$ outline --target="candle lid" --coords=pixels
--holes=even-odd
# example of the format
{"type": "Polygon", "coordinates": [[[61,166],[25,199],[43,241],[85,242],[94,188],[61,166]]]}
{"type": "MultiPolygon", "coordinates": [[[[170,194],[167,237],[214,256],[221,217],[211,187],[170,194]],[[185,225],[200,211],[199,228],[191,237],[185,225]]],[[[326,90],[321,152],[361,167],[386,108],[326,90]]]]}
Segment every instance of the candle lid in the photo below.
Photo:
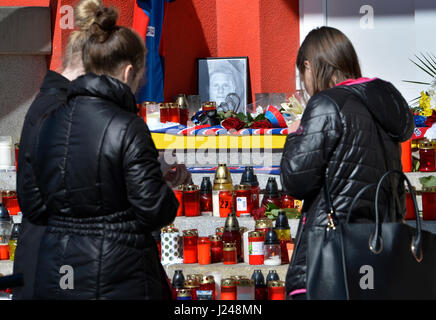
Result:
{"type": "Polygon", "coordinates": [[[156,102],[150,101],[144,101],[141,105],[142,107],[146,107],[147,105],[156,104],[156,102]]]}
{"type": "Polygon", "coordinates": [[[223,245],[223,251],[232,251],[236,250],[236,244],[232,242],[228,243],[226,241],[223,245]]]}
{"type": "Polygon", "coordinates": [[[186,109],[188,108],[188,104],[187,99],[185,94],[179,94],[177,97],[176,102],[180,107],[181,108],[186,109]]]}
{"type": "Polygon", "coordinates": [[[265,235],[266,234],[262,231],[253,231],[249,232],[248,236],[251,237],[264,237],[265,235]]]}
{"type": "Polygon", "coordinates": [[[236,284],[234,280],[235,279],[229,278],[224,278],[226,279],[222,279],[221,284],[221,286],[235,286],[236,284]]]}
{"type": "Polygon", "coordinates": [[[212,184],[209,177],[203,177],[202,179],[201,186],[200,190],[202,194],[210,194],[212,191],[212,184]]]}
{"type": "Polygon", "coordinates": [[[269,270],[269,272],[266,279],[267,282],[274,281],[278,281],[279,279],[280,281],[279,276],[276,271],[277,270],[269,270]]]}
{"type": "Polygon", "coordinates": [[[235,212],[232,212],[228,214],[228,215],[225,222],[224,231],[239,231],[239,225],[235,212]]]}
{"type": "Polygon", "coordinates": [[[167,103],[159,103],[159,107],[160,109],[167,108],[168,108],[167,103]]]}
{"type": "Polygon", "coordinates": [[[232,184],[232,181],[230,172],[226,164],[219,164],[215,173],[214,184],[232,184]]]}
{"type": "Polygon", "coordinates": [[[182,184],[178,186],[177,185],[177,189],[180,191],[185,191],[186,189],[186,185],[182,184]]]}
{"type": "Polygon", "coordinates": [[[255,228],[262,229],[267,228],[271,228],[273,227],[273,223],[271,219],[266,217],[265,218],[261,218],[257,220],[256,219],[255,228]]]}
{"type": "Polygon", "coordinates": [[[197,279],[186,279],[184,283],[184,287],[189,289],[194,288],[195,288],[199,287],[199,283],[197,279]]]}
{"type": "Polygon", "coordinates": [[[266,187],[266,190],[265,194],[271,196],[279,196],[278,186],[275,177],[270,177],[268,180],[266,187]]]}
{"type": "Polygon", "coordinates": [[[419,146],[418,144],[419,149],[434,149],[433,143],[427,139],[423,139],[419,144],[419,146]]]}
{"type": "Polygon", "coordinates": [[[189,184],[191,185],[187,185],[185,189],[185,191],[195,191],[199,190],[199,186],[194,184],[189,184]]]}
{"type": "Polygon", "coordinates": [[[279,240],[277,234],[274,230],[273,228],[269,228],[265,238],[265,245],[270,245],[279,244],[279,240]]]}
{"type": "Polygon", "coordinates": [[[200,283],[203,284],[214,284],[215,282],[214,277],[211,275],[206,275],[208,276],[203,276],[203,277],[200,283]]]}
{"type": "Polygon", "coordinates": [[[182,289],[178,290],[178,297],[191,297],[191,290],[189,289],[182,289]]]}
{"type": "Polygon", "coordinates": [[[213,108],[211,107],[216,108],[216,102],[214,101],[206,101],[208,102],[203,102],[202,106],[203,108],[206,107],[213,108]]]}
{"type": "Polygon", "coordinates": [[[222,241],[222,237],[219,235],[210,235],[209,237],[211,241],[222,241]]]}
{"type": "Polygon", "coordinates": [[[280,229],[290,229],[288,219],[284,210],[279,210],[278,213],[278,215],[275,222],[275,228],[280,229]]]}
{"type": "Polygon", "coordinates": [[[5,190],[1,191],[1,196],[4,197],[12,197],[16,196],[16,191],[10,190],[5,190]]]}
{"type": "Polygon", "coordinates": [[[183,230],[183,235],[186,236],[198,236],[198,230],[196,229],[190,229],[188,230],[183,230]]]}
{"type": "Polygon", "coordinates": [[[265,285],[265,281],[264,276],[261,270],[254,270],[254,271],[251,278],[252,279],[254,280],[255,286],[263,286],[265,285]]]}
{"type": "Polygon", "coordinates": [[[283,281],[279,281],[279,280],[277,281],[269,281],[268,284],[269,287],[283,287],[285,286],[285,282],[283,281]]]}
{"type": "Polygon", "coordinates": [[[223,233],[225,228],[223,227],[217,227],[216,229],[216,233],[223,233]]]}
{"type": "Polygon", "coordinates": [[[241,185],[258,186],[259,184],[257,178],[258,177],[254,174],[254,170],[252,166],[246,166],[242,175],[240,183],[241,185]]]}
{"type": "Polygon", "coordinates": [[[237,190],[246,191],[251,190],[251,186],[250,185],[238,184],[240,185],[236,185],[235,188],[237,190]]]}
{"type": "Polygon", "coordinates": [[[248,287],[253,286],[254,286],[254,280],[246,278],[240,278],[238,282],[238,286],[248,287]]]}

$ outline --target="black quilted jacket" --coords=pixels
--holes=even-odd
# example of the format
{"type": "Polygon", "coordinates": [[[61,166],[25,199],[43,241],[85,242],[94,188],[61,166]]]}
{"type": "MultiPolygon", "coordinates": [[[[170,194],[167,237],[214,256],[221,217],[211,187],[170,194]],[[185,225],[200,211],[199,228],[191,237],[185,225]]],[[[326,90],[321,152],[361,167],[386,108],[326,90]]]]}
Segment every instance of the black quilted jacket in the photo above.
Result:
{"type": "MultiPolygon", "coordinates": [[[[326,176],[338,219],[343,220],[354,197],[364,186],[377,182],[381,175],[389,169],[402,169],[400,143],[410,138],[414,128],[413,116],[406,101],[393,85],[380,79],[375,79],[364,83],[338,86],[316,94],[310,99],[302,118],[300,127],[294,134],[290,134],[287,138],[281,163],[281,179],[283,187],[289,194],[304,201],[300,223],[296,237],[295,250],[286,276],[286,290],[288,294],[306,287],[306,268],[307,228],[314,225],[327,225],[327,216],[324,189],[326,176]]],[[[385,219],[396,220],[401,219],[405,211],[404,186],[398,183],[399,178],[392,176],[391,183],[392,192],[381,201],[380,205],[386,214],[385,219]]],[[[351,221],[368,222],[373,221],[374,192],[368,191],[354,207],[351,221]]]]}
{"type": "Polygon", "coordinates": [[[161,269],[156,244],[151,235],[152,231],[173,222],[179,205],[171,189],[162,178],[157,152],[149,131],[143,120],[135,114],[137,110],[134,96],[126,85],[111,77],[88,74],[72,82],[68,91],[67,103],[48,115],[40,129],[34,153],[36,157],[34,167],[36,187],[22,194],[22,202],[32,198],[27,217],[33,223],[47,225],[40,247],[35,282],[35,299],[158,299],[162,297],[161,269]],[[74,272],[74,289],[69,289],[60,285],[66,280],[62,266],[71,266],[74,272]]]}

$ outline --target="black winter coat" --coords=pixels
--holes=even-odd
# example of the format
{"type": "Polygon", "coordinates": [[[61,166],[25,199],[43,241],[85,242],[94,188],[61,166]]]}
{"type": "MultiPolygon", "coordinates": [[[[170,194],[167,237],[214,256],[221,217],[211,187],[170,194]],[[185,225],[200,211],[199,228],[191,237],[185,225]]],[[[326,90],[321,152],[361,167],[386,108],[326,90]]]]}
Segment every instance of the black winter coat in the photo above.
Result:
{"type": "MultiPolygon", "coordinates": [[[[402,170],[400,143],[412,137],[414,126],[413,116],[406,101],[393,85],[380,79],[376,79],[365,83],[338,86],[318,93],[310,99],[303,115],[299,129],[295,133],[288,135],[281,163],[281,179],[284,190],[292,196],[304,200],[294,251],[286,278],[286,292],[291,294],[296,290],[306,288],[306,270],[307,228],[314,225],[327,225],[327,213],[324,195],[324,186],[326,174],[334,209],[339,219],[343,220],[354,197],[364,186],[378,181],[387,170],[396,169],[402,170]]],[[[386,214],[385,219],[396,221],[401,218],[405,211],[405,201],[404,186],[398,183],[399,178],[393,176],[391,180],[392,194],[379,204],[386,214]]],[[[352,222],[369,222],[374,220],[374,192],[368,191],[357,203],[353,211],[352,222]]]]}
{"type": "Polygon", "coordinates": [[[157,151],[145,122],[136,115],[137,109],[135,99],[128,86],[111,77],[88,74],[75,80],[70,85],[66,104],[47,116],[40,129],[35,148],[36,158],[34,168],[38,188],[34,190],[33,205],[35,209],[26,216],[31,222],[48,225],[40,246],[35,285],[35,299],[162,299],[161,267],[155,240],[151,237],[151,232],[172,222],[176,215],[178,203],[171,189],[162,178],[157,151]],[[64,272],[73,269],[73,290],[65,285],[71,283],[64,272]]]}
{"type": "Polygon", "coordinates": [[[20,228],[18,239],[18,244],[15,253],[13,269],[14,274],[23,274],[24,282],[24,287],[18,287],[13,289],[13,300],[27,299],[33,299],[33,294],[36,265],[40,242],[45,230],[45,226],[36,225],[28,221],[27,217],[29,212],[33,211],[33,200],[31,197],[35,195],[34,190],[36,188],[32,164],[34,158],[32,153],[39,127],[40,122],[44,117],[44,115],[51,112],[65,103],[68,88],[70,81],[61,75],[52,71],[48,71],[41,86],[40,91],[26,114],[21,135],[17,175],[17,194],[19,203],[21,210],[24,214],[20,228]]]}

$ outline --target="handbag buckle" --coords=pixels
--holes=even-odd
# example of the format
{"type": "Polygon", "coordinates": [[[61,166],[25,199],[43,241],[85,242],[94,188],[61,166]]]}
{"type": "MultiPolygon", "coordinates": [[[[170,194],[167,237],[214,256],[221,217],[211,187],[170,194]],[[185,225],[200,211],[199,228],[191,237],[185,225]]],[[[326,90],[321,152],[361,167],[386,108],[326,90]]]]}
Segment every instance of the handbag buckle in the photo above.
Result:
{"type": "Polygon", "coordinates": [[[332,211],[328,214],[328,218],[327,231],[331,229],[335,230],[336,228],[336,226],[335,225],[332,217],[333,211],[332,211]]]}

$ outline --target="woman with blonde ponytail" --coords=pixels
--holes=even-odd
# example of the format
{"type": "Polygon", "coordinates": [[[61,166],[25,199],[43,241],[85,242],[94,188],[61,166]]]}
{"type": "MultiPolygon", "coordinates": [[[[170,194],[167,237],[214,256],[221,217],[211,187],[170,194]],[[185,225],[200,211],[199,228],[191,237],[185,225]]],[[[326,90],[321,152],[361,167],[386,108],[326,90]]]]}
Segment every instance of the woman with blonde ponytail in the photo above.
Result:
{"type": "Polygon", "coordinates": [[[168,296],[169,288],[152,232],[169,224],[174,220],[178,207],[178,202],[172,190],[163,178],[157,152],[149,130],[142,118],[138,117],[134,93],[144,72],[146,50],[144,42],[138,35],[129,29],[117,25],[118,14],[115,9],[101,6],[90,0],[87,6],[75,11],[86,16],[93,12],[94,20],[78,19],[78,24],[88,29],[82,53],[83,66],[86,74],[72,81],[68,89],[66,103],[47,115],[39,127],[34,148],[35,188],[24,188],[21,198],[24,209],[23,216],[33,223],[47,226],[40,244],[34,288],[34,299],[162,299],[168,296]]]}
{"type": "Polygon", "coordinates": [[[37,188],[34,178],[33,164],[34,154],[33,146],[36,142],[35,138],[41,121],[46,115],[65,103],[68,89],[70,82],[85,73],[82,60],[82,50],[88,36],[88,31],[95,19],[95,10],[103,4],[100,0],[82,0],[75,8],[75,17],[76,25],[79,29],[71,33],[63,59],[63,69],[61,73],[49,70],[44,79],[39,93],[26,114],[21,135],[20,148],[20,156],[18,160],[17,181],[17,193],[23,216],[14,262],[14,274],[22,274],[24,279],[24,286],[13,290],[13,299],[32,299],[36,264],[40,240],[45,230],[45,226],[36,225],[28,221],[27,216],[32,214],[34,208],[31,203],[32,199],[28,197],[29,192],[37,188]]]}

